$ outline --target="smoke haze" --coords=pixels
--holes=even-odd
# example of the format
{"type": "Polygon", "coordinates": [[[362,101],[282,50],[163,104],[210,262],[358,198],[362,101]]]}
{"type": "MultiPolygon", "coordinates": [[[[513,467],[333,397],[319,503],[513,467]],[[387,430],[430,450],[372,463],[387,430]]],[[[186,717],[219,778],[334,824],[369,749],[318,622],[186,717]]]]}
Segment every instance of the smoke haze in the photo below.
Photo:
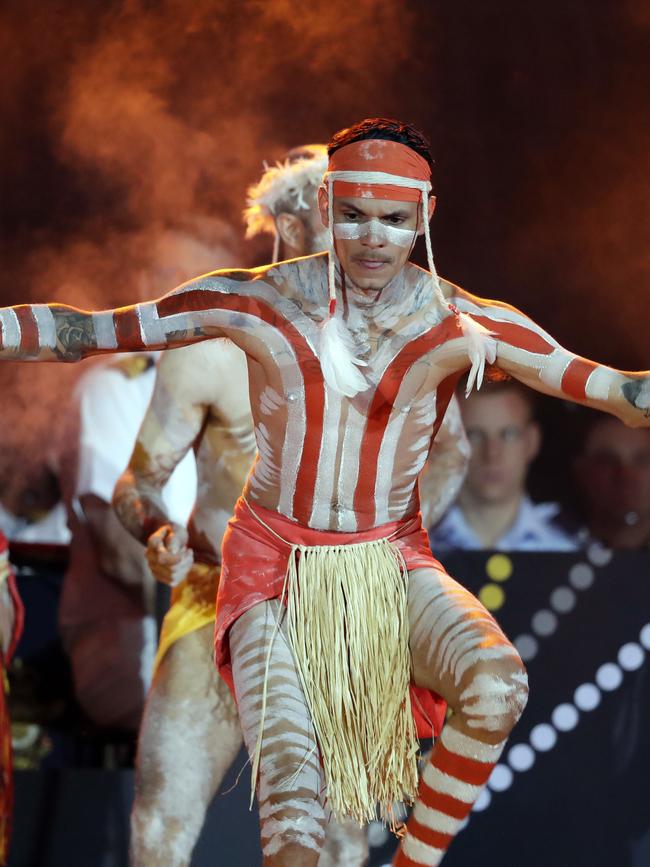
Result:
{"type": "MultiPolygon", "coordinates": [[[[641,2],[550,4],[537,8],[504,0],[495,4],[419,2],[247,0],[236,2],[84,2],[80,0],[9,0],[2,9],[0,90],[3,254],[2,304],[59,299],[83,307],[108,307],[160,294],[176,284],[181,273],[263,262],[269,251],[259,244],[240,245],[245,187],[259,176],[263,163],[306,141],[325,141],[333,131],[363,117],[383,114],[408,119],[432,135],[439,202],[433,229],[440,272],[471,289],[520,305],[571,347],[621,367],[647,366],[647,328],[638,312],[648,307],[648,122],[646,113],[648,11],[641,2]]],[[[6,453],[36,459],[50,437],[51,419],[65,412],[71,385],[85,366],[0,365],[6,424],[2,437],[6,453]]]]}

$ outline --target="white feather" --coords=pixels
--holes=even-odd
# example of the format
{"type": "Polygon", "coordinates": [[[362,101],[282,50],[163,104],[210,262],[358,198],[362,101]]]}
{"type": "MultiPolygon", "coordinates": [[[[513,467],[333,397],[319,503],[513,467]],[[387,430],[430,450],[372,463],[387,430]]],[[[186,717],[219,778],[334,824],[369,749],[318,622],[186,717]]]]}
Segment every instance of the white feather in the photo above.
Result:
{"type": "Polygon", "coordinates": [[[356,357],[354,340],[344,324],[335,316],[329,316],[320,326],[320,362],[325,382],[338,393],[348,397],[352,397],[368,388],[369,384],[359,369],[367,363],[356,357]]]}
{"type": "Polygon", "coordinates": [[[466,398],[470,393],[475,383],[478,391],[482,385],[486,361],[491,364],[496,360],[497,343],[494,333],[487,329],[467,314],[459,313],[459,322],[463,335],[468,340],[468,354],[471,364],[471,368],[468,377],[466,391],[466,398]]]}

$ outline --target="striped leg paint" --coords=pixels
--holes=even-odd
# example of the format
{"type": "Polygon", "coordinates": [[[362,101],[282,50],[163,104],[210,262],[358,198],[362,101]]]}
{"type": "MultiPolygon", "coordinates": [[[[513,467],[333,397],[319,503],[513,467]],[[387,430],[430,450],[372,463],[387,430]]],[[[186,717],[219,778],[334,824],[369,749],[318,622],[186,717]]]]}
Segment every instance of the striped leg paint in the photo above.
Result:
{"type": "Polygon", "coordinates": [[[262,719],[263,728],[258,781],[258,795],[262,845],[265,867],[290,863],[293,856],[300,865],[316,867],[324,841],[326,818],[321,799],[322,779],[316,740],[292,655],[282,628],[275,630],[279,606],[277,600],[259,604],[242,616],[231,629],[230,645],[237,702],[245,742],[250,756],[255,756],[262,719]],[[270,650],[265,708],[263,687],[270,650]]]}
{"type": "Polygon", "coordinates": [[[417,867],[438,865],[486,782],[505,745],[505,741],[490,745],[465,735],[453,727],[452,719],[444,729],[432,755],[431,761],[424,770],[417,801],[407,827],[407,832],[394,863],[398,867],[417,867]]]}
{"type": "Polygon", "coordinates": [[[437,867],[487,781],[504,748],[508,736],[521,715],[527,701],[527,677],[520,658],[495,621],[473,595],[443,572],[418,569],[410,574],[409,607],[412,652],[416,682],[436,690],[446,699],[453,712],[432,752],[420,783],[417,800],[404,837],[393,864],[397,867],[437,867]]]}

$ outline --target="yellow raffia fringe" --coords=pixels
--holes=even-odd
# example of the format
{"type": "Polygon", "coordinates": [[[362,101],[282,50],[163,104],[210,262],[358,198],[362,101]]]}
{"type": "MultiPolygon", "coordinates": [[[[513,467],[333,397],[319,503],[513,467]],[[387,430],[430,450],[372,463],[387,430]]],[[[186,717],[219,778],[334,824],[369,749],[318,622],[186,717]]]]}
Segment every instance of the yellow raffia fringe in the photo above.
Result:
{"type": "Polygon", "coordinates": [[[350,817],[363,824],[379,816],[393,826],[400,821],[394,810],[403,800],[411,804],[417,791],[417,763],[418,743],[409,694],[410,662],[407,604],[408,574],[400,549],[386,539],[342,546],[293,546],[286,577],[287,632],[322,755],[328,803],[336,818],[350,817]]]}

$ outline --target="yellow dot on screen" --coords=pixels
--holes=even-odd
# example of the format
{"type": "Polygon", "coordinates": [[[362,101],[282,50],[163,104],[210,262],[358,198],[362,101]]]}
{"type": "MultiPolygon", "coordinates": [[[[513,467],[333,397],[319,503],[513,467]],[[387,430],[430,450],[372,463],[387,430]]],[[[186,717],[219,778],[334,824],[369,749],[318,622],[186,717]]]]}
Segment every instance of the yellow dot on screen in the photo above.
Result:
{"type": "Polygon", "coordinates": [[[488,560],[486,564],[486,572],[489,578],[494,581],[505,581],[511,577],[513,570],[513,565],[511,560],[507,555],[501,554],[493,554],[488,560]]]}
{"type": "Polygon", "coordinates": [[[493,584],[485,584],[479,592],[479,598],[483,605],[490,611],[498,610],[503,604],[505,600],[505,592],[500,586],[493,584]]]}

